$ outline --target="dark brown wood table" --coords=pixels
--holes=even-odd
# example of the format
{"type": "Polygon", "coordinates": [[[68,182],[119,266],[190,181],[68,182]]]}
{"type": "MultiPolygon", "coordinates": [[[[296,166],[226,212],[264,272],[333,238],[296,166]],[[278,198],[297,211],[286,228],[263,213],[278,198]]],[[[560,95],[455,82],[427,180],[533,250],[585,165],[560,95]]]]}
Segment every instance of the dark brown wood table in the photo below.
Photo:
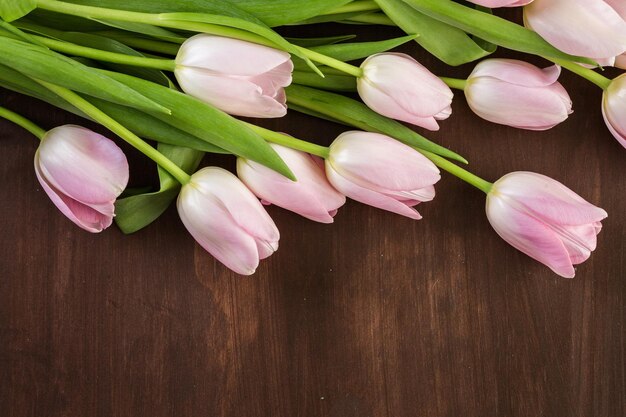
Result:
{"type": "MultiPolygon", "coordinates": [[[[559,180],[609,213],[592,258],[578,268],[575,280],[564,279],[507,245],[491,228],[484,214],[484,195],[447,174],[437,186],[437,199],[419,207],[424,219],[417,222],[349,201],[331,225],[319,225],[272,206],[268,209],[281,231],[281,248],[250,277],[235,276],[202,250],[185,230],[173,207],[158,221],[141,232],[125,237],[115,226],[97,236],[81,231],[57,211],[36,180],[32,165],[37,141],[18,127],[0,120],[0,417],[88,416],[361,417],[481,416],[618,417],[626,416],[625,334],[625,297],[626,151],[608,133],[600,114],[601,90],[581,79],[566,73],[561,79],[574,101],[575,113],[564,123],[548,132],[528,132],[488,123],[471,114],[461,93],[456,95],[452,117],[427,136],[469,157],[472,171],[492,181],[513,170],[537,171],[559,180]]],[[[83,120],[26,97],[0,89],[0,104],[25,115],[47,128],[83,120]]],[[[294,113],[284,119],[261,121],[263,125],[328,145],[343,127],[294,113]]],[[[154,179],[154,166],[125,146],[133,165],[131,183],[138,186],[154,179]]],[[[407,49],[439,75],[466,76],[472,67],[448,68],[414,46],[407,49]]],[[[234,167],[231,157],[207,157],[205,163],[234,167]]]]}

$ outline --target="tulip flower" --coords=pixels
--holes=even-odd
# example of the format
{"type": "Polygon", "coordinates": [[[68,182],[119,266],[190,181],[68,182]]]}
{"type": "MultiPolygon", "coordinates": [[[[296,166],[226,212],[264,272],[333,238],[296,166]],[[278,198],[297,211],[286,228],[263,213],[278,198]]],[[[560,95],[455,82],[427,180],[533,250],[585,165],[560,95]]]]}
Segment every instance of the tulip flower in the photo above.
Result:
{"type": "Polygon", "coordinates": [[[561,277],[574,278],[575,271],[573,266],[581,263],[588,259],[591,253],[596,247],[596,235],[601,231],[601,221],[607,217],[607,212],[591,204],[562,184],[546,176],[529,172],[513,172],[503,177],[495,183],[487,196],[486,211],[488,219],[495,230],[503,239],[516,248],[534,259],[546,265],[561,277]]]}
{"type": "Polygon", "coordinates": [[[414,219],[421,219],[421,215],[412,207],[422,202],[433,200],[435,194],[434,185],[440,178],[439,170],[434,164],[421,154],[410,147],[382,134],[357,131],[350,131],[342,134],[331,144],[329,156],[325,163],[328,180],[338,190],[345,195],[357,201],[414,219]]]}
{"type": "Polygon", "coordinates": [[[382,53],[371,56],[362,63],[361,67],[363,74],[357,80],[357,88],[360,96],[366,105],[378,113],[391,118],[403,121],[435,131],[439,129],[437,120],[444,120],[451,115],[451,103],[453,94],[449,87],[410,56],[405,54],[395,53],[382,53]]]}
{"type": "Polygon", "coordinates": [[[288,53],[268,47],[236,39],[203,34],[199,34],[192,37],[183,43],[176,58],[175,76],[184,92],[208,103],[232,115],[263,118],[282,117],[287,111],[284,87],[291,85],[293,64],[288,53]]]}
{"type": "MultiPolygon", "coordinates": [[[[626,21],[626,1],[622,0],[605,0],[607,4],[608,4],[619,14],[622,19],[626,21]]],[[[626,53],[623,53],[615,58],[614,65],[622,69],[626,69],[626,53]]]]}
{"type": "Polygon", "coordinates": [[[555,65],[544,69],[540,69],[525,62],[507,59],[487,59],[478,64],[470,75],[464,89],[468,104],[477,115],[489,121],[518,128],[532,130],[545,130],[551,128],[567,119],[568,115],[572,113],[572,102],[565,89],[557,80],[560,74],[560,67],[555,65]]]}
{"type": "Polygon", "coordinates": [[[552,45],[565,52],[573,55],[587,57],[603,61],[610,60],[626,51],[626,23],[616,10],[603,0],[535,0],[524,8],[524,19],[526,26],[535,31],[552,45]]]}
{"type": "Polygon", "coordinates": [[[333,223],[333,218],[339,208],[345,204],[345,197],[333,188],[326,178],[323,167],[323,160],[318,157],[280,145],[269,144],[285,162],[297,178],[297,181],[292,181],[264,166],[253,161],[238,157],[237,164],[237,172],[239,177],[255,195],[267,203],[276,205],[296,213],[311,220],[323,223],[333,223]]]}
{"type": "Polygon", "coordinates": [[[279,231],[272,220],[259,201],[243,183],[234,175],[223,169],[215,167],[207,167],[193,174],[189,183],[183,186],[177,201],[177,208],[183,224],[198,243],[218,260],[235,272],[242,275],[250,275],[254,273],[261,259],[267,258],[278,249],[279,231]]]}
{"type": "Polygon", "coordinates": [[[623,74],[613,80],[603,94],[602,113],[605,121],[610,131],[622,146],[626,148],[626,74],[623,74]]]}
{"type": "Polygon", "coordinates": [[[127,160],[121,149],[110,139],[80,126],[64,125],[48,131],[43,137],[34,159],[35,173],[43,189],[61,212],[78,226],[92,233],[100,232],[111,225],[114,214],[114,203],[125,188],[129,177],[129,168],[127,160]]]}
{"type": "Polygon", "coordinates": [[[473,3],[478,5],[490,8],[511,7],[517,7],[527,5],[534,0],[467,0],[473,3]]]}

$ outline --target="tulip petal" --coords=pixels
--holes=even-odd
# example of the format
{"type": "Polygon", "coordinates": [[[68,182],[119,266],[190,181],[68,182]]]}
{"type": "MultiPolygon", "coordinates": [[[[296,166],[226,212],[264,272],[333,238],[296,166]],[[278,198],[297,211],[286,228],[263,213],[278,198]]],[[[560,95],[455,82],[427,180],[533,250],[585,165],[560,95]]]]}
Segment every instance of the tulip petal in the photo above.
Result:
{"type": "Polygon", "coordinates": [[[498,194],[518,203],[535,216],[545,222],[558,225],[581,225],[597,222],[607,217],[606,211],[591,204],[567,187],[554,179],[543,175],[531,172],[514,172],[503,177],[494,184],[498,194]]]}
{"type": "Polygon", "coordinates": [[[421,154],[410,147],[396,140],[382,134],[367,132],[352,131],[341,134],[331,145],[331,156],[327,162],[341,175],[350,179],[361,187],[375,190],[383,194],[389,194],[395,191],[419,190],[429,186],[439,181],[440,175],[438,168],[429,160],[421,154]]]}
{"type": "Polygon", "coordinates": [[[626,23],[615,10],[602,0],[535,0],[524,8],[524,16],[526,24],[554,46],[563,51],[570,54],[594,58],[605,58],[617,56],[626,51],[626,23]]]}
{"type": "Polygon", "coordinates": [[[326,168],[326,173],[331,184],[341,192],[352,199],[368,205],[392,212],[417,220],[423,218],[417,211],[411,208],[406,204],[391,197],[369,189],[362,187],[357,184],[346,179],[339,173],[335,171],[331,165],[327,161],[326,168]]]}
{"type": "Polygon", "coordinates": [[[556,233],[539,220],[525,213],[508,206],[508,201],[490,194],[487,198],[486,211],[488,219],[497,234],[514,247],[532,258],[544,264],[561,276],[567,278],[574,278],[575,272],[568,251],[556,233]]]}
{"type": "Polygon", "coordinates": [[[523,61],[510,59],[489,59],[479,62],[470,75],[470,78],[487,77],[491,77],[511,84],[528,87],[542,87],[551,85],[556,83],[561,73],[561,66],[554,65],[541,69],[529,63],[523,61]]]}
{"type": "Polygon", "coordinates": [[[214,72],[228,75],[253,76],[263,74],[291,60],[290,55],[283,51],[257,44],[232,38],[203,34],[199,34],[190,38],[181,46],[176,59],[176,63],[184,66],[210,70],[214,72]]]}
{"type": "Polygon", "coordinates": [[[53,129],[46,133],[38,150],[38,166],[40,173],[52,187],[78,201],[88,205],[114,201],[127,185],[129,173],[128,163],[124,154],[114,142],[103,136],[79,126],[65,125],[53,129]]]}
{"type": "Polygon", "coordinates": [[[609,87],[603,94],[602,113],[605,122],[612,135],[616,138],[621,145],[626,148],[626,84],[625,86],[626,77],[622,75],[614,80],[609,87]]]}
{"type": "Polygon", "coordinates": [[[246,79],[220,76],[206,70],[188,67],[178,67],[174,73],[182,89],[188,94],[206,102],[230,114],[248,117],[258,117],[262,118],[273,117],[283,117],[287,111],[286,106],[272,97],[264,95],[261,87],[246,79]]]}
{"type": "MultiPolygon", "coordinates": [[[[106,210],[109,214],[104,214],[88,206],[68,197],[46,181],[40,170],[39,162],[36,155],[35,164],[35,173],[42,187],[53,203],[65,216],[78,226],[87,231],[93,233],[98,233],[111,225],[113,216],[114,206],[113,202],[108,203],[106,210]]],[[[104,210],[105,206],[99,209],[104,210]]]]}

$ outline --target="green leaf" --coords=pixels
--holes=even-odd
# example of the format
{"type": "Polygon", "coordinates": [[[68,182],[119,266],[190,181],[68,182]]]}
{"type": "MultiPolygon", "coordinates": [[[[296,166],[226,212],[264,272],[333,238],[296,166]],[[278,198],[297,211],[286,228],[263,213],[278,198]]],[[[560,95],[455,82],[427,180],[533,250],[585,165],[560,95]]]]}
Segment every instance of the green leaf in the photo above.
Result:
{"type": "Polygon", "coordinates": [[[295,71],[292,73],[293,83],[327,90],[336,91],[351,92],[356,91],[356,77],[344,73],[338,74],[330,74],[324,67],[319,68],[324,72],[325,76],[324,78],[310,71],[295,71]]]}
{"type": "Polygon", "coordinates": [[[172,109],[172,113],[168,115],[158,115],[161,120],[207,142],[241,157],[253,160],[270,168],[289,178],[294,179],[293,174],[284,162],[268,144],[258,135],[240,121],[208,104],[190,96],[168,88],[128,75],[99,70],[101,72],[154,100],[172,109]]]}
{"type": "Polygon", "coordinates": [[[406,4],[427,15],[485,40],[509,49],[541,56],[563,59],[581,63],[596,65],[594,61],[588,58],[572,56],[561,51],[551,45],[536,33],[524,27],[499,17],[460,4],[450,0],[403,0],[406,4]]]}
{"type": "MultiPolygon", "coordinates": [[[[229,153],[224,150],[175,127],[158,118],[134,109],[91,97],[85,95],[86,99],[119,122],[138,136],[153,140],[162,143],[186,147],[210,153],[229,153]]],[[[33,97],[88,119],[83,113],[38,83],[20,73],[0,64],[0,85],[11,90],[33,97]]]]}
{"type": "Polygon", "coordinates": [[[447,64],[455,66],[474,61],[489,55],[493,50],[492,46],[486,49],[463,31],[426,15],[416,10],[401,0],[375,0],[389,18],[393,20],[397,25],[407,33],[415,33],[420,35],[415,41],[432,54],[447,64]]]}
{"type": "Polygon", "coordinates": [[[82,93],[138,109],[166,114],[169,110],[160,104],[151,100],[129,87],[76,61],[39,46],[5,37],[0,37],[0,56],[2,56],[2,63],[28,76],[55,84],[82,93]]]}
{"type": "Polygon", "coordinates": [[[5,21],[10,22],[20,18],[24,16],[29,13],[36,8],[37,0],[0,0],[0,18],[5,21]]]}
{"type": "Polygon", "coordinates": [[[362,130],[386,134],[408,145],[437,154],[444,157],[467,163],[463,157],[445,148],[430,141],[399,122],[385,117],[375,112],[359,101],[340,95],[303,86],[293,84],[286,89],[288,101],[292,109],[296,109],[305,113],[309,113],[314,116],[336,121],[362,130]]]}
{"type": "Polygon", "coordinates": [[[269,0],[230,0],[238,7],[256,16],[266,24],[273,27],[299,22],[319,15],[351,2],[351,0],[269,0]]]}
{"type": "Polygon", "coordinates": [[[104,25],[119,29],[144,35],[154,38],[166,41],[178,43],[182,43],[186,38],[173,32],[163,28],[143,23],[127,22],[105,19],[92,19],[104,25]]]}
{"type": "MultiPolygon", "coordinates": [[[[118,199],[115,205],[115,222],[122,231],[127,234],[133,233],[149,225],[165,212],[177,196],[181,187],[180,183],[159,167],[160,189],[155,192],[139,194],[118,199]]],[[[158,150],[189,174],[194,173],[201,161],[204,153],[189,149],[167,145],[159,144],[158,150]]]]}
{"type": "Polygon", "coordinates": [[[309,47],[325,45],[338,43],[350,40],[356,38],[356,35],[345,35],[341,36],[324,37],[314,38],[297,38],[285,37],[286,40],[293,44],[308,48],[309,47]]]}

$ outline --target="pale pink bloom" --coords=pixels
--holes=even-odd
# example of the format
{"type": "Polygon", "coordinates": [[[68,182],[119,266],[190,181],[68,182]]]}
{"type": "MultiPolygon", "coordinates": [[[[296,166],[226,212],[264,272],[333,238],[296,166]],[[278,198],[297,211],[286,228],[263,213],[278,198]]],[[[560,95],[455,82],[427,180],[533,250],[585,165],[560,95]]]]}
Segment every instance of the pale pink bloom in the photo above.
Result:
{"type": "Polygon", "coordinates": [[[622,146],[626,148],[626,74],[623,74],[613,80],[603,94],[602,113],[607,126],[612,134],[619,142],[622,146]]]}
{"type": "Polygon", "coordinates": [[[358,131],[349,131],[340,135],[330,146],[330,154],[326,161],[326,174],[331,184],[343,194],[359,202],[415,219],[421,219],[421,215],[412,207],[420,203],[432,200],[435,195],[434,185],[440,178],[439,170],[431,161],[410,147],[382,134],[358,131]]]}
{"type": "Polygon", "coordinates": [[[437,120],[443,120],[449,117],[452,111],[451,106],[453,94],[447,85],[409,55],[397,53],[382,53],[371,56],[362,63],[363,75],[357,79],[357,86],[360,97],[368,107],[382,115],[403,121],[435,131],[439,129],[437,120]]]}
{"type": "Polygon", "coordinates": [[[208,103],[230,114],[241,116],[265,118],[282,117],[287,111],[284,87],[291,85],[293,64],[288,53],[262,45],[231,38],[202,34],[191,37],[183,43],[176,58],[175,76],[184,92],[208,103]]]}
{"type": "MultiPolygon", "coordinates": [[[[607,4],[608,4],[619,14],[622,19],[626,21],[626,0],[605,0],[607,4]]],[[[623,53],[615,58],[614,65],[622,69],[626,69],[626,54],[623,53]]]]}
{"type": "Polygon", "coordinates": [[[198,243],[218,260],[238,274],[247,275],[253,274],[258,266],[260,260],[268,257],[278,249],[279,231],[272,220],[259,201],[243,183],[233,174],[223,169],[215,167],[206,167],[193,174],[189,183],[183,185],[177,201],[177,208],[183,224],[198,243]]]}
{"type": "Polygon", "coordinates": [[[602,0],[535,0],[524,8],[524,19],[526,26],[535,31],[552,45],[569,54],[600,60],[611,59],[626,52],[626,21],[608,4],[602,0]]]}
{"type": "Polygon", "coordinates": [[[572,102],[567,92],[557,80],[560,74],[560,67],[555,65],[542,69],[522,61],[506,59],[488,59],[479,63],[469,77],[464,91],[470,108],[479,116],[489,121],[514,127],[531,130],[545,130],[551,128],[567,119],[568,115],[572,113],[572,102]]]}
{"type": "Polygon", "coordinates": [[[490,8],[511,7],[517,7],[527,5],[534,0],[467,0],[475,4],[490,8]]]}
{"type": "Polygon", "coordinates": [[[44,190],[60,211],[74,223],[85,230],[94,233],[100,232],[112,224],[116,199],[126,187],[129,176],[129,167],[124,153],[112,140],[80,126],[64,125],[48,131],[42,139],[34,159],[35,173],[44,190]]]}
{"type": "Polygon", "coordinates": [[[596,236],[601,230],[601,221],[607,217],[607,212],[591,204],[557,181],[546,176],[530,172],[514,172],[504,176],[494,184],[487,197],[486,212],[489,221],[497,233],[511,245],[534,259],[546,265],[561,277],[574,278],[575,271],[573,266],[581,263],[588,259],[591,253],[596,247],[596,236]]]}
{"type": "Polygon", "coordinates": [[[298,181],[293,181],[258,163],[242,158],[237,158],[237,172],[239,177],[257,197],[261,198],[264,203],[273,204],[296,213],[311,220],[323,223],[332,223],[335,215],[340,207],[344,205],[346,200],[344,196],[332,187],[325,176],[322,159],[318,157],[280,145],[269,144],[288,166],[296,177],[298,181]]]}

